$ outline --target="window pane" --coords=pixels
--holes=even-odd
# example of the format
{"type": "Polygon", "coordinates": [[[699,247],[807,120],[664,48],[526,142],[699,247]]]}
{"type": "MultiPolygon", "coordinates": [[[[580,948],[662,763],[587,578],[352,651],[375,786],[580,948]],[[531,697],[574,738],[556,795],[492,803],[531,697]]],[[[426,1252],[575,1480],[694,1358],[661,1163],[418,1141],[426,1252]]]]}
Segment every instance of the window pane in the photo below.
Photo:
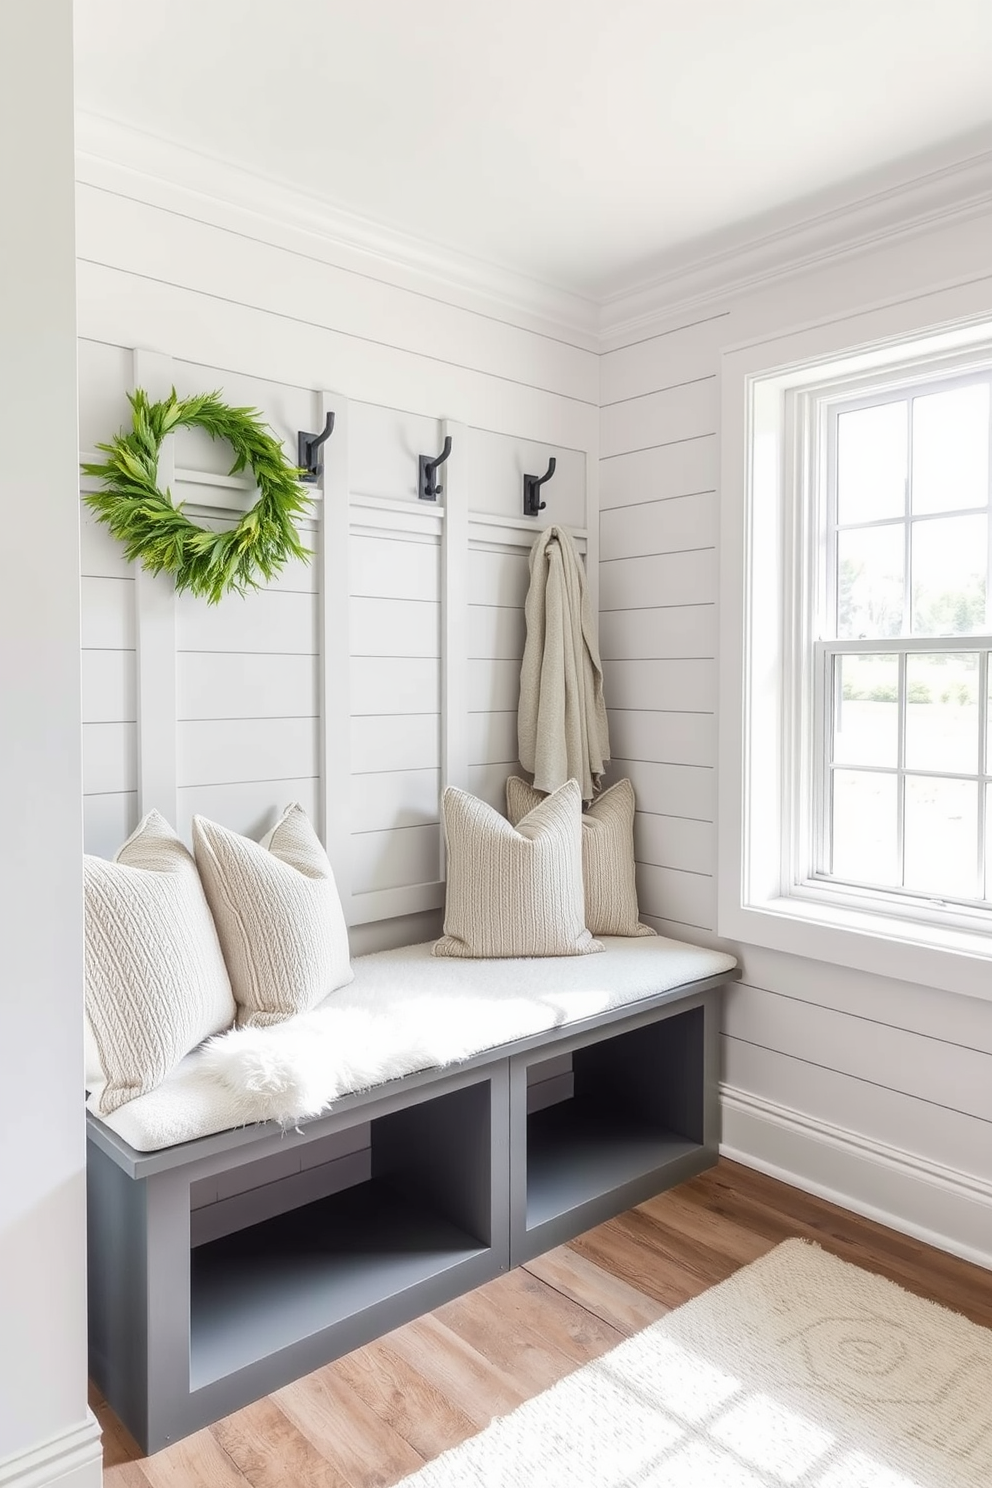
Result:
{"type": "Polygon", "coordinates": [[[895,402],[841,414],[838,419],[838,522],[844,525],[904,515],[907,468],[907,402],[895,402]]]}
{"type": "Polygon", "coordinates": [[[896,825],[896,779],[894,775],[835,769],[832,773],[833,815],[833,845],[832,872],[835,876],[853,881],[889,885],[899,884],[896,825]]]}
{"type": "Polygon", "coordinates": [[[834,661],[834,761],[842,764],[896,766],[898,762],[898,661],[893,655],[837,656],[834,661]]]}
{"type": "Polygon", "coordinates": [[[976,773],[979,767],[978,754],[979,673],[977,653],[944,653],[907,657],[907,725],[906,764],[908,768],[961,773],[976,773]]]}
{"type": "Polygon", "coordinates": [[[916,398],[913,402],[913,462],[912,503],[914,513],[946,511],[986,505],[988,501],[989,419],[989,384],[983,383],[916,398]]]}
{"type": "Polygon", "coordinates": [[[969,516],[913,522],[912,535],[912,631],[920,635],[946,635],[976,633],[985,630],[986,567],[987,563],[987,516],[969,516]]]}
{"type": "Polygon", "coordinates": [[[864,637],[891,637],[901,634],[903,613],[904,523],[893,526],[849,530],[838,532],[837,636],[841,638],[864,637]]]}
{"type": "Polygon", "coordinates": [[[905,888],[946,897],[950,896],[977,897],[977,782],[907,776],[905,814],[905,888]]]}

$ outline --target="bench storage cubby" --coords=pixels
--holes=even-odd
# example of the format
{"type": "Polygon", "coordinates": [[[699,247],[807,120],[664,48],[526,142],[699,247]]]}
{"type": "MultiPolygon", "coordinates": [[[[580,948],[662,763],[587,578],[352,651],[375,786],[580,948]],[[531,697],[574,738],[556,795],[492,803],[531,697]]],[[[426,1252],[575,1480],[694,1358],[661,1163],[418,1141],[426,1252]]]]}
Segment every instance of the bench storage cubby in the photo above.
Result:
{"type": "Polygon", "coordinates": [[[154,1151],[140,1152],[93,1114],[88,1119],[90,1363],[92,1378],[144,1450],[153,1452],[714,1163],[718,1143],[717,1046],[720,986],[737,973],[724,970],[478,1053],[454,1066],[423,1070],[338,1100],[328,1114],[284,1131],[272,1123],[224,1131],[154,1151]]]}

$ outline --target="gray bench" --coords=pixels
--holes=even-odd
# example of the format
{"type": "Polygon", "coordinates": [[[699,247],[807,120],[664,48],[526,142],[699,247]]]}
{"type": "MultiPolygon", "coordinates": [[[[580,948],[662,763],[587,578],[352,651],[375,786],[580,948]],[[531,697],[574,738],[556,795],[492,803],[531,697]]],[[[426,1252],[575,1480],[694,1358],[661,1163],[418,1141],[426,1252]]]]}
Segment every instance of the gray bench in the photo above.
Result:
{"type": "Polygon", "coordinates": [[[227,1131],[152,1152],[139,1152],[91,1114],[88,1119],[90,1373],[143,1450],[153,1452],[713,1164],[717,1157],[719,988],[740,973],[728,970],[493,1049],[446,1068],[422,1071],[340,1099],[328,1114],[287,1132],[271,1123],[227,1131]]]}

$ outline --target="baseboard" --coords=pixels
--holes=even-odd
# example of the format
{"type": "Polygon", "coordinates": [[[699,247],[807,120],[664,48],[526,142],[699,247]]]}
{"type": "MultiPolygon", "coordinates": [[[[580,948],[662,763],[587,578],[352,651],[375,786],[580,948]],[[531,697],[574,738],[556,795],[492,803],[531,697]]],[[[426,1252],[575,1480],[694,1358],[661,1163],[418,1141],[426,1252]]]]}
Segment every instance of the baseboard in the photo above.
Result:
{"type": "Polygon", "coordinates": [[[102,1488],[102,1464],[101,1429],[93,1413],[88,1410],[85,1421],[39,1445],[0,1462],[0,1488],[102,1488]]]}
{"type": "Polygon", "coordinates": [[[963,1258],[992,1270],[992,1184],[752,1094],[725,1085],[721,1087],[723,1134],[720,1149],[722,1155],[963,1258]]]}

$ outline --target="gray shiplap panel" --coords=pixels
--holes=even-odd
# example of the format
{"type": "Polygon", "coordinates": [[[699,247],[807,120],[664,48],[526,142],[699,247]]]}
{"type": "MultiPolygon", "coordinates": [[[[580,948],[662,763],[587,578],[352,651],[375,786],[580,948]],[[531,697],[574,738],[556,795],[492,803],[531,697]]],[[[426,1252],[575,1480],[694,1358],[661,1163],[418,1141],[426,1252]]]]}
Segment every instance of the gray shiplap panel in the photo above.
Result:
{"type": "Polygon", "coordinates": [[[632,344],[604,353],[600,359],[601,377],[601,403],[605,405],[714,373],[718,368],[720,350],[731,334],[730,319],[725,312],[717,316],[696,320],[692,323],[636,340],[632,344]]]}
{"type": "Polygon", "coordinates": [[[350,592],[352,596],[399,600],[437,601],[440,593],[440,548],[438,544],[352,534],[349,546],[348,560],[350,592]]]}
{"type": "Polygon", "coordinates": [[[718,411],[718,392],[716,376],[707,377],[603,408],[601,416],[601,452],[604,459],[626,452],[714,433],[717,427],[718,411]]]}
{"type": "Polygon", "coordinates": [[[357,717],[351,720],[351,751],[353,775],[391,771],[437,768],[440,762],[440,720],[437,714],[394,716],[389,715],[357,717]]]}
{"type": "Polygon", "coordinates": [[[435,602],[421,602],[409,600],[393,600],[357,597],[350,600],[349,614],[351,653],[353,657],[375,656],[384,657],[437,657],[440,653],[440,605],[435,602]]]}
{"type": "Polygon", "coordinates": [[[374,832],[438,822],[440,775],[436,768],[423,769],[359,775],[352,776],[347,792],[351,831],[355,833],[374,832]]]}
{"type": "Polygon", "coordinates": [[[358,834],[352,837],[352,891],[358,894],[415,884],[436,882],[439,875],[440,851],[440,826],[435,824],[358,834]]]}
{"type": "Polygon", "coordinates": [[[746,953],[749,984],[855,1015],[863,1015],[868,1005],[873,1019],[938,1039],[952,1038],[957,1043],[992,1054],[992,1002],[966,996],[953,1000],[953,1022],[949,1017],[948,994],[943,990],[890,977],[866,974],[856,970],[751,945],[746,953]]]}
{"type": "Polygon", "coordinates": [[[82,774],[84,795],[134,792],[137,788],[137,730],[135,722],[87,723],[82,726],[82,774]]]}
{"type": "Polygon", "coordinates": [[[713,875],[716,867],[715,831],[713,823],[693,819],[661,816],[638,811],[634,828],[635,856],[639,862],[700,874],[713,875]]]}
{"type": "Polygon", "coordinates": [[[717,652],[717,631],[716,608],[714,604],[704,604],[629,610],[615,610],[603,613],[600,618],[600,652],[604,662],[620,659],[713,658],[717,652]]]}
{"type": "Polygon", "coordinates": [[[353,716],[412,713],[440,710],[440,667],[438,658],[352,657],[350,663],[350,705],[353,716]]]}
{"type": "Polygon", "coordinates": [[[712,491],[717,488],[718,456],[716,434],[707,434],[659,447],[622,454],[602,462],[600,480],[600,511],[682,496],[691,493],[712,491]]]}
{"type": "MultiPolygon", "coordinates": [[[[307,391],[332,379],[335,386],[356,388],[341,355],[350,342],[372,343],[400,367],[413,363],[414,373],[434,359],[458,369],[475,368],[497,381],[527,376],[536,384],[597,406],[599,360],[595,352],[542,332],[520,328],[495,315],[472,313],[436,294],[412,293],[373,274],[364,275],[245,236],[236,239],[203,222],[172,216],[164,232],[162,211],[82,184],[76,196],[81,252],[88,259],[162,277],[195,291],[186,295],[196,314],[201,296],[216,296],[258,308],[255,313],[243,312],[265,352],[263,329],[266,319],[300,323],[320,339],[326,347],[323,368],[307,368],[319,375],[297,379],[307,391]]],[[[389,377],[362,394],[401,409],[419,404],[385,396],[398,391],[389,377]]],[[[362,425],[374,453],[384,438],[382,423],[362,425]]],[[[434,449],[413,429],[405,442],[411,451],[434,449]]],[[[294,375],[291,368],[268,367],[262,354],[262,376],[294,375]]],[[[457,406],[444,397],[423,403],[428,408],[457,406]]],[[[133,344],[119,336],[120,345],[133,344]]]]}
{"type": "Polygon", "coordinates": [[[79,446],[82,451],[95,452],[99,443],[106,443],[122,426],[129,425],[131,413],[126,397],[133,374],[133,354],[130,348],[93,339],[79,338],[77,345],[78,378],[79,382],[78,407],[79,446]]]}
{"type": "Polygon", "coordinates": [[[516,711],[491,713],[469,713],[468,718],[468,761],[470,765],[481,765],[495,763],[516,762],[518,752],[516,711]]]}
{"type": "Polygon", "coordinates": [[[177,651],[273,653],[317,655],[317,603],[315,595],[266,589],[249,593],[242,598],[231,594],[215,607],[188,594],[177,598],[177,651]]]}
{"type": "Polygon", "coordinates": [[[702,659],[682,660],[623,660],[613,659],[604,671],[604,690],[608,707],[616,709],[715,712],[717,679],[715,661],[702,659]]]}
{"type": "Polygon", "coordinates": [[[715,883],[711,877],[640,863],[636,867],[638,902],[644,912],[711,931],[715,925],[716,903],[715,883]]]}
{"type": "Polygon", "coordinates": [[[137,793],[132,791],[113,794],[83,796],[83,831],[84,853],[112,859],[136,826],[138,821],[137,793]]]}
{"type": "Polygon", "coordinates": [[[316,777],[318,764],[318,721],[314,718],[261,718],[250,720],[215,720],[182,722],[177,729],[177,782],[180,788],[197,785],[216,785],[239,782],[291,780],[316,777]]]}
{"type": "Polygon", "coordinates": [[[523,654],[525,635],[524,615],[521,609],[492,607],[471,603],[469,607],[468,655],[471,660],[500,659],[519,661],[523,654]]]}
{"type": "Polygon", "coordinates": [[[318,658],[306,655],[283,655],[239,653],[225,655],[208,652],[184,652],[177,658],[177,711],[180,720],[239,719],[316,716],[318,709],[318,658]]]}
{"type": "MultiPolygon", "coordinates": [[[[596,405],[505,378],[495,378],[469,364],[449,364],[431,352],[398,351],[394,345],[267,313],[254,305],[211,297],[206,315],[200,297],[173,281],[169,262],[162,279],[148,277],[148,246],[145,238],[139,254],[141,276],[93,261],[79,262],[79,333],[122,344],[183,345],[185,356],[201,365],[201,378],[212,369],[234,367],[290,386],[320,388],[330,379],[353,399],[374,399],[377,405],[427,411],[436,430],[438,410],[457,410],[461,420],[502,431],[515,442],[531,437],[551,446],[580,450],[593,441],[596,405]]],[[[439,443],[415,441],[402,456],[412,492],[417,477],[416,454],[440,449],[439,443]]],[[[352,444],[364,450],[370,449],[352,423],[352,444]]],[[[224,259],[230,259],[230,235],[224,235],[224,259]]],[[[353,462],[354,488],[359,490],[357,462],[353,462]]],[[[400,495],[391,482],[384,495],[400,495]]]]}
{"type": "Polygon", "coordinates": [[[467,667],[468,687],[467,703],[469,712],[502,711],[516,710],[519,699],[520,677],[520,661],[514,659],[498,660],[470,659],[467,667]]]}
{"type": "Polygon", "coordinates": [[[102,577],[83,577],[81,581],[81,641],[83,649],[133,650],[136,644],[135,587],[132,580],[102,577]]]}
{"type": "Polygon", "coordinates": [[[715,549],[708,549],[666,554],[655,554],[615,560],[602,565],[600,572],[600,606],[603,611],[622,609],[715,602],[717,595],[717,566],[715,549]]]}
{"type": "Polygon", "coordinates": [[[84,650],[81,655],[82,723],[121,722],[133,722],[136,718],[136,659],[134,651],[84,650]]]}
{"type": "Polygon", "coordinates": [[[673,764],[701,765],[714,767],[716,763],[716,717],[712,714],[630,710],[609,713],[610,735],[613,754],[617,757],[673,764]]]}
{"type": "Polygon", "coordinates": [[[511,767],[501,764],[470,766],[467,774],[468,790],[480,799],[485,801],[502,815],[506,816],[506,781],[509,776],[521,774],[518,764],[511,767]]]}
{"type": "Polygon", "coordinates": [[[718,538],[719,516],[717,498],[713,491],[605,510],[602,514],[600,528],[600,557],[603,562],[651,553],[676,552],[716,546],[718,538]]]}
{"type": "MultiPolygon", "coordinates": [[[[316,533],[312,530],[304,529],[301,534],[302,540],[310,555],[309,559],[293,559],[287,562],[266,587],[269,592],[317,593],[319,589],[319,565],[315,558],[316,533]]],[[[315,520],[320,520],[315,508],[310,511],[315,520]]],[[[295,448],[292,457],[296,458],[295,448]]]]}
{"type": "Polygon", "coordinates": [[[709,768],[632,760],[615,756],[611,768],[611,778],[629,777],[633,785],[638,805],[642,810],[665,816],[679,816],[712,822],[715,818],[716,785],[714,769],[709,768]]]}
{"type": "Polygon", "coordinates": [[[854,1076],[970,1114],[992,1124],[992,1055],[933,1040],[909,1031],[776,994],[742,983],[725,1009],[724,1030],[728,1035],[854,1076]]]}
{"type": "Polygon", "coordinates": [[[529,581],[529,563],[527,554],[492,551],[470,547],[468,558],[468,591],[474,603],[522,608],[525,602],[529,581]]]}

